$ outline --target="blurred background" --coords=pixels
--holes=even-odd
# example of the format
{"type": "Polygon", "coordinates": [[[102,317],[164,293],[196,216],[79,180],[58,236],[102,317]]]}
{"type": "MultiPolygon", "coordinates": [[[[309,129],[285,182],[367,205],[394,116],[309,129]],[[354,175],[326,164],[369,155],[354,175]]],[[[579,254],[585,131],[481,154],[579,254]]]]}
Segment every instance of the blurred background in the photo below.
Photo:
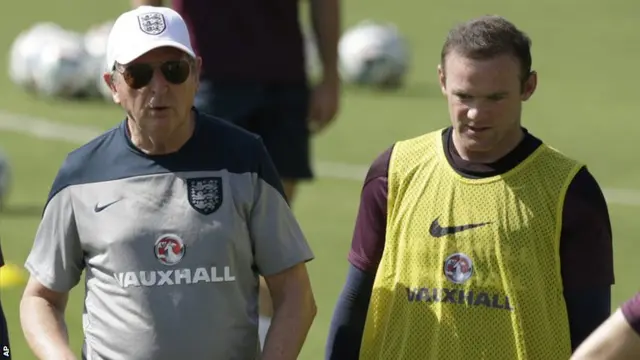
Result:
{"type": "MultiPolygon", "coordinates": [[[[533,67],[540,74],[537,92],[525,106],[523,122],[528,129],[554,147],[586,163],[605,190],[614,230],[616,278],[612,304],[614,308],[640,288],[637,276],[640,270],[638,234],[640,227],[640,168],[637,164],[639,120],[640,76],[636,70],[640,60],[638,17],[640,2],[629,0],[505,0],[411,1],[343,0],[343,25],[345,33],[366,19],[388,24],[346,44],[343,61],[349,82],[344,88],[340,114],[334,125],[314,139],[313,152],[318,180],[302,187],[293,208],[317,256],[309,265],[319,311],[300,359],[322,359],[332,311],[344,280],[350,243],[363,177],[371,161],[396,140],[413,137],[448,125],[446,104],[437,85],[436,68],[446,32],[455,24],[479,15],[494,14],[505,16],[530,35],[533,41],[533,67]],[[380,62],[362,60],[353,48],[375,42],[389,56],[380,62]],[[398,85],[381,89],[377,84],[398,85]],[[374,71],[363,66],[378,66],[374,71]]],[[[89,85],[97,67],[87,66],[89,77],[67,76],[64,69],[77,69],[76,65],[59,61],[64,50],[35,47],[48,54],[48,67],[10,68],[10,55],[19,35],[39,23],[52,23],[81,35],[113,19],[129,8],[129,0],[90,1],[82,0],[54,0],[31,2],[5,1],[0,35],[0,93],[0,158],[11,171],[11,183],[4,197],[4,208],[0,214],[0,237],[6,261],[19,270],[28,253],[52,180],[67,153],[125,118],[121,109],[100,96],[99,88],[89,85]],[[38,83],[19,84],[18,73],[37,68],[38,83]],[[68,78],[84,81],[64,88],[57,86],[68,78]],[[82,99],[73,98],[80,91],[92,96],[82,99]]],[[[0,297],[8,318],[14,359],[33,359],[25,344],[19,322],[18,307],[24,284],[5,273],[0,278],[0,297]]],[[[83,285],[73,291],[66,316],[73,346],[80,351],[82,339],[82,317],[83,285]]],[[[304,7],[300,17],[306,22],[308,17],[304,7]]],[[[69,45],[69,53],[79,50],[69,45]]]]}

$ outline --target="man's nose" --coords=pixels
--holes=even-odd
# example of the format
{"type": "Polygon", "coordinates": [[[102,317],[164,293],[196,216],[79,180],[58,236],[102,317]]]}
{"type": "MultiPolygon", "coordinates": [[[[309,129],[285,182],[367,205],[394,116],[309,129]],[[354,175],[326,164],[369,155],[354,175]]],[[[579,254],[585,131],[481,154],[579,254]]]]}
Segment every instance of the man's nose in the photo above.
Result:
{"type": "Polygon", "coordinates": [[[156,68],[154,71],[153,76],[150,82],[149,86],[151,90],[155,93],[159,93],[164,92],[168,89],[169,84],[162,73],[160,69],[156,68]]]}
{"type": "Polygon", "coordinates": [[[474,120],[478,118],[479,112],[478,108],[474,106],[475,107],[470,107],[467,111],[467,118],[471,120],[474,120]]]}

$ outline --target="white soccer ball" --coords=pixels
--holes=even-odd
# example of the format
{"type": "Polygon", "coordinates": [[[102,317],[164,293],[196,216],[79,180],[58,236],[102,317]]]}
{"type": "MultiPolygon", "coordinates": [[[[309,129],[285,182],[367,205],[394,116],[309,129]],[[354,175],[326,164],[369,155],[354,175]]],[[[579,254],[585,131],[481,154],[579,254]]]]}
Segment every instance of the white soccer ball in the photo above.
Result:
{"type": "Polygon", "coordinates": [[[107,21],[100,24],[90,27],[84,35],[83,41],[86,52],[93,57],[105,57],[106,55],[108,37],[112,27],[113,27],[114,21],[107,21]]]}
{"type": "Polygon", "coordinates": [[[59,25],[50,22],[36,23],[34,26],[21,32],[12,43],[9,54],[8,69],[9,78],[16,85],[30,91],[35,90],[34,77],[34,72],[40,57],[40,53],[43,47],[58,36],[64,31],[59,25]]]}
{"type": "Polygon", "coordinates": [[[107,101],[112,101],[112,97],[111,90],[107,84],[103,81],[103,73],[107,70],[106,57],[107,43],[109,34],[113,25],[114,21],[107,21],[91,27],[84,35],[84,45],[85,51],[89,54],[90,58],[88,62],[88,75],[91,79],[89,86],[91,88],[90,95],[99,97],[107,101]]]}
{"type": "Polygon", "coordinates": [[[383,88],[396,88],[402,86],[409,67],[409,51],[407,43],[394,24],[383,24],[366,20],[347,30],[341,37],[339,44],[339,61],[341,76],[345,82],[361,85],[383,88]]]}
{"type": "Polygon", "coordinates": [[[10,80],[15,84],[23,88],[32,88],[32,77],[30,72],[30,68],[28,64],[29,60],[28,49],[28,36],[26,32],[21,32],[11,45],[9,56],[9,67],[8,72],[10,80]]]}
{"type": "Polygon", "coordinates": [[[111,91],[104,81],[103,76],[106,66],[106,58],[103,56],[91,56],[87,55],[84,66],[85,76],[88,80],[84,91],[85,95],[92,98],[111,99],[111,91]]]}
{"type": "Polygon", "coordinates": [[[0,149],[0,210],[8,194],[11,181],[11,170],[8,157],[0,149]]]}
{"type": "Polygon", "coordinates": [[[93,69],[92,76],[93,81],[92,84],[95,88],[99,97],[106,101],[111,102],[113,101],[111,88],[107,84],[104,80],[104,74],[107,68],[107,64],[106,57],[93,58],[93,60],[95,65],[93,69]]]}
{"type": "Polygon", "coordinates": [[[43,95],[53,97],[71,97],[84,95],[91,79],[88,75],[87,70],[87,61],[89,57],[84,48],[83,37],[80,35],[70,31],[64,31],[48,41],[41,49],[39,58],[33,70],[34,83],[37,92],[43,95]]]}

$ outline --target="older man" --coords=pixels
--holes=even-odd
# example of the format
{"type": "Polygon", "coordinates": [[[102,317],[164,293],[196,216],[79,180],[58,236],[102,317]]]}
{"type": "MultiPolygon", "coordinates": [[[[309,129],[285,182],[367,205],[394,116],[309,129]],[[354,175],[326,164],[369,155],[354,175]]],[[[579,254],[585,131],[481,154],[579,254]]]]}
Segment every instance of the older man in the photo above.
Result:
{"type": "Polygon", "coordinates": [[[26,267],[32,273],[21,304],[22,325],[31,349],[41,359],[74,359],[68,344],[63,317],[69,291],[78,284],[82,271],[86,270],[83,359],[254,359],[260,356],[258,336],[258,275],[264,276],[274,299],[274,318],[261,359],[296,359],[316,312],[305,263],[314,257],[286,202],[278,176],[260,138],[223,121],[201,114],[193,106],[202,60],[194,54],[184,19],[170,8],[142,6],[118,17],[108,39],[107,58],[111,71],[103,76],[111,87],[114,101],[122,106],[128,116],[119,125],[68,155],[55,180],[26,267]]]}
{"type": "MultiPolygon", "coordinates": [[[[300,0],[166,0],[186,21],[195,51],[203,60],[200,84],[194,103],[199,110],[231,122],[261,136],[282,181],[285,194],[290,205],[294,203],[299,183],[312,181],[314,177],[311,161],[311,130],[317,132],[327,128],[335,118],[339,108],[338,44],[341,30],[340,0],[308,0],[310,21],[317,42],[322,71],[318,83],[311,86],[305,67],[305,56],[303,34],[299,19],[300,0]]],[[[273,314],[272,302],[267,289],[262,281],[260,304],[260,336],[264,342],[273,314]]],[[[131,0],[132,6],[149,5],[160,6],[164,0],[131,0]]]]}

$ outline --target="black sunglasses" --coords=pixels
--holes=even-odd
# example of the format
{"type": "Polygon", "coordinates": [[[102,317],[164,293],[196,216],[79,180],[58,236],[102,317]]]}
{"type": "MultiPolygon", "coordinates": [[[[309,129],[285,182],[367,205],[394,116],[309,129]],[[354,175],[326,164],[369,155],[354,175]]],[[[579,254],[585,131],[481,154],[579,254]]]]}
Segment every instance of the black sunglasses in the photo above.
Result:
{"type": "MultiPolygon", "coordinates": [[[[135,63],[137,64],[126,65],[126,66],[118,64],[116,65],[115,69],[123,75],[123,78],[127,85],[133,89],[139,89],[148,85],[153,77],[155,69],[151,64],[145,63],[135,63]]],[[[163,76],[169,83],[177,85],[184,83],[190,75],[191,69],[191,63],[187,60],[184,59],[180,60],[167,61],[161,64],[159,68],[163,76]]]]}

